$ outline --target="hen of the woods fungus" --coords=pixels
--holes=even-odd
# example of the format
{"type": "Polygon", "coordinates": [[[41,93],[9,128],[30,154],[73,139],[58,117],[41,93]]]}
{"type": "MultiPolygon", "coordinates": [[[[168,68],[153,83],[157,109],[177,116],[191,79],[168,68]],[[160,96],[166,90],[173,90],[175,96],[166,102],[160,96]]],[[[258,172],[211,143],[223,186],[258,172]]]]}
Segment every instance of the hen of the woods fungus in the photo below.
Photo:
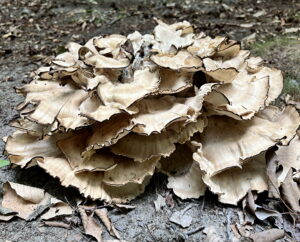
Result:
{"type": "Polygon", "coordinates": [[[275,146],[279,147],[277,153],[285,158],[280,163],[284,168],[276,182],[282,183],[291,168],[300,169],[296,156],[299,140],[296,133],[300,120],[298,113],[291,105],[282,110],[269,104],[281,93],[283,85],[282,73],[278,70],[264,66],[261,58],[249,56],[249,51],[242,50],[238,43],[223,37],[210,38],[203,33],[195,34],[191,24],[186,21],[169,25],[158,20],[158,24],[155,28],[153,34],[142,35],[137,31],[126,36],[116,34],[91,38],[84,46],[74,43],[70,43],[66,52],[55,57],[50,67],[42,67],[35,71],[31,82],[15,90],[25,96],[25,101],[16,107],[20,112],[20,118],[11,122],[12,126],[17,128],[16,132],[6,138],[6,151],[11,163],[25,168],[38,165],[53,177],[58,177],[62,185],[76,187],[84,196],[109,202],[125,202],[142,193],[154,172],[162,172],[169,176],[168,185],[180,198],[198,198],[208,189],[219,196],[219,201],[230,204],[235,204],[244,197],[249,190],[264,191],[268,189],[268,181],[266,175],[266,151],[275,146]]]}

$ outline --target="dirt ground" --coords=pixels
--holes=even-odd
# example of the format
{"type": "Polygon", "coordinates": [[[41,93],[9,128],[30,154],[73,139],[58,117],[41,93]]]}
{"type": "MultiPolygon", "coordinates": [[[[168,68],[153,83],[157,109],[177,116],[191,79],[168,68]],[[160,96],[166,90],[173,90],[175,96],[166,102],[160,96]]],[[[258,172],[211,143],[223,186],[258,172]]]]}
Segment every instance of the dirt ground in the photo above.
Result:
{"type": "MultiPolygon", "coordinates": [[[[23,98],[15,95],[13,87],[21,85],[30,81],[30,72],[48,63],[52,56],[64,51],[64,46],[70,41],[75,41],[82,44],[93,36],[110,34],[114,33],[127,34],[136,30],[145,33],[151,31],[155,24],[153,17],[161,18],[169,23],[182,20],[186,20],[198,27],[197,31],[203,31],[210,36],[225,35],[242,42],[243,46],[251,49],[254,53],[262,56],[272,65],[282,69],[285,75],[285,87],[283,96],[287,93],[299,98],[300,94],[300,40],[299,36],[300,18],[300,4],[298,0],[275,1],[259,0],[193,0],[172,1],[160,0],[155,1],[129,0],[67,0],[63,1],[55,0],[0,0],[0,138],[8,135],[13,131],[7,124],[18,113],[13,109],[23,98]]],[[[189,232],[200,226],[214,225],[224,241],[231,241],[232,237],[230,226],[233,222],[238,220],[239,208],[221,205],[217,201],[217,197],[207,193],[205,197],[195,200],[182,201],[171,194],[166,187],[166,178],[161,175],[155,175],[145,193],[130,203],[137,207],[128,213],[120,213],[113,209],[109,213],[111,219],[123,239],[129,241],[202,241],[204,236],[201,231],[188,236],[189,232]],[[175,211],[181,210],[187,207],[191,207],[187,212],[193,219],[192,225],[185,229],[179,227],[168,220],[175,211]],[[161,211],[155,212],[154,203],[158,194],[171,197],[174,201],[174,208],[164,207],[161,211]]],[[[8,223],[0,223],[0,241],[92,241],[82,233],[83,229],[80,225],[70,230],[50,227],[42,227],[40,221],[25,222],[16,218],[8,223]]],[[[7,181],[12,181],[43,188],[51,194],[72,204],[81,196],[75,189],[61,187],[58,181],[46,174],[43,170],[36,168],[31,168],[25,171],[20,169],[0,168],[0,183],[7,181]]],[[[254,229],[260,231],[268,227],[268,224],[257,224],[254,229]]],[[[112,239],[108,233],[104,232],[104,240],[112,239]]],[[[3,152],[4,145],[1,140],[0,149],[3,152]]],[[[3,154],[0,158],[5,159],[3,154]]]]}

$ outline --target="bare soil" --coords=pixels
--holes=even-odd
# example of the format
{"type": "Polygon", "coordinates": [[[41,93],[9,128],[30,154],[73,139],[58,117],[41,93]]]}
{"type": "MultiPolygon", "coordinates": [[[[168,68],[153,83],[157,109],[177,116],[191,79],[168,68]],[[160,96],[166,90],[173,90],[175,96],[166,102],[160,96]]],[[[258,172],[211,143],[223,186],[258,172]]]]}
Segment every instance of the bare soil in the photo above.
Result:
{"type": "MultiPolygon", "coordinates": [[[[10,120],[16,116],[17,112],[13,108],[23,99],[14,93],[13,87],[21,85],[30,81],[30,72],[48,63],[52,56],[64,51],[64,46],[70,41],[75,41],[82,44],[92,36],[116,33],[127,34],[136,30],[145,33],[151,31],[155,24],[153,17],[161,18],[169,23],[184,20],[189,21],[197,26],[199,31],[203,31],[209,35],[225,35],[242,42],[256,53],[261,54],[268,60],[270,64],[283,69],[284,73],[291,79],[295,80],[297,88],[299,88],[299,38],[295,32],[285,35],[288,29],[299,27],[300,19],[300,3],[296,0],[279,1],[255,0],[244,1],[234,0],[212,0],[208,1],[186,0],[179,1],[153,0],[119,0],[67,0],[63,1],[55,0],[1,0],[0,9],[0,138],[9,135],[13,130],[7,125],[10,120]],[[268,43],[272,42],[277,36],[287,38],[287,42],[279,47],[268,43]]],[[[110,218],[124,240],[133,241],[201,241],[204,235],[201,231],[188,236],[188,232],[200,226],[214,225],[224,241],[230,241],[232,237],[230,225],[238,220],[239,208],[219,204],[216,197],[208,192],[204,198],[193,200],[182,201],[174,196],[166,189],[166,177],[157,174],[152,180],[145,193],[131,203],[137,207],[128,213],[120,213],[113,209],[109,211],[110,218]],[[188,228],[184,229],[168,221],[170,217],[175,211],[182,210],[188,206],[192,207],[186,212],[193,218],[193,224],[188,228]],[[153,202],[157,199],[157,194],[164,196],[170,196],[174,201],[174,208],[166,207],[156,213],[153,202]]],[[[83,229],[80,225],[69,230],[50,227],[41,227],[40,221],[25,222],[19,219],[15,219],[8,223],[0,223],[0,241],[92,241],[82,233],[83,229]]],[[[0,171],[0,183],[7,181],[12,181],[43,188],[51,194],[72,204],[81,197],[77,189],[61,187],[57,179],[51,177],[39,168],[30,168],[26,170],[3,168],[0,171]]],[[[257,232],[269,227],[269,224],[257,224],[254,228],[257,232]]],[[[112,239],[106,231],[103,239],[112,239]]],[[[3,151],[4,145],[0,140],[0,150],[3,151]]],[[[5,159],[3,154],[0,158],[5,159]]]]}

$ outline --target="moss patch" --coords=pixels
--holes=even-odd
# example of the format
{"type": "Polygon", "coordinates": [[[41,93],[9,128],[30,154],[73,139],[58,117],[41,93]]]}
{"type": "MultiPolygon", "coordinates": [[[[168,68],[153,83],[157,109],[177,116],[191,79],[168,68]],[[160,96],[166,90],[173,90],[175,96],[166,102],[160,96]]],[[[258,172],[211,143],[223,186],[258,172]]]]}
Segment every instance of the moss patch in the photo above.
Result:
{"type": "Polygon", "coordinates": [[[287,76],[284,80],[284,85],[282,93],[284,94],[288,94],[295,97],[300,97],[300,84],[299,80],[296,80],[292,78],[288,77],[287,76]]]}

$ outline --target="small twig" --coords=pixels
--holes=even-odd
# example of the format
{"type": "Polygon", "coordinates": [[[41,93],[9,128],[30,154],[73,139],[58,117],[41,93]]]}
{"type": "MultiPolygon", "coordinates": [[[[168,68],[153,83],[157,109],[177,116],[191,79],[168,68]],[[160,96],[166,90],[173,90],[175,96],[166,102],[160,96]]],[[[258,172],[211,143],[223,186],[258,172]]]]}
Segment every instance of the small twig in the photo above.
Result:
{"type": "Polygon", "coordinates": [[[182,215],[183,215],[189,210],[193,207],[194,207],[194,204],[191,204],[189,205],[181,211],[182,215]]]}
{"type": "Polygon", "coordinates": [[[54,221],[45,221],[43,222],[45,226],[54,227],[59,227],[63,228],[70,229],[70,224],[67,224],[62,222],[54,221]]]}
{"type": "Polygon", "coordinates": [[[148,230],[148,232],[149,232],[151,236],[154,241],[158,241],[157,240],[152,233],[150,229],[148,223],[146,226],[148,230]]]}
{"type": "Polygon", "coordinates": [[[188,237],[189,236],[203,230],[205,227],[203,226],[199,226],[201,227],[198,227],[185,233],[188,237]]]}
{"type": "Polygon", "coordinates": [[[227,239],[230,239],[231,235],[231,231],[230,233],[231,227],[230,228],[231,223],[231,213],[230,209],[229,212],[227,209],[226,214],[226,231],[227,239]]]}

